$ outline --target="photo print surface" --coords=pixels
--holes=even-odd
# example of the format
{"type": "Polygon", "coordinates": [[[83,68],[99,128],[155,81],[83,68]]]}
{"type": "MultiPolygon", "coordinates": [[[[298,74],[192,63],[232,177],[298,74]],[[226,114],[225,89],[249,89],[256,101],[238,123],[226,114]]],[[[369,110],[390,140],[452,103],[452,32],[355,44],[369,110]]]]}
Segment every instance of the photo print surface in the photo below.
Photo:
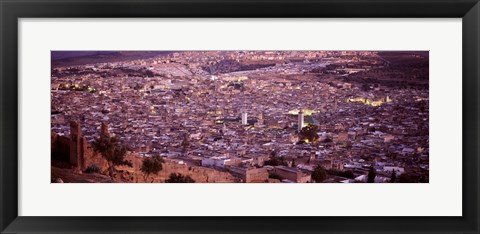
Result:
{"type": "Polygon", "coordinates": [[[429,183],[429,51],[51,51],[51,183],[378,183],[429,183]]]}

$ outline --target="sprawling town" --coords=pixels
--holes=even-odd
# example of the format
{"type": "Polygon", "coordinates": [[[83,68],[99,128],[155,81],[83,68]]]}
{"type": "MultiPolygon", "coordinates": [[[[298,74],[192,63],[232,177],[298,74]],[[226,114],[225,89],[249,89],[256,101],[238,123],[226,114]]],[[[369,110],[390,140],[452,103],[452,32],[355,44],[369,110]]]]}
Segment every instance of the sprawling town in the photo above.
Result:
{"type": "Polygon", "coordinates": [[[429,183],[429,51],[153,51],[112,51],[59,59],[52,58],[51,81],[52,183],[68,182],[161,183],[169,182],[222,183],[429,183]]]}

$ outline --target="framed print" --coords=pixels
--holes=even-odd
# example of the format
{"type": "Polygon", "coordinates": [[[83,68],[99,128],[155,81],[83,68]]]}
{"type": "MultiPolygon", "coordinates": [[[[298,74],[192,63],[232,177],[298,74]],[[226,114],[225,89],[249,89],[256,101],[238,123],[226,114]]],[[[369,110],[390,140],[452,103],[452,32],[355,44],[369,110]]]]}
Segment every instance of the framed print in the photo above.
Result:
{"type": "Polygon", "coordinates": [[[420,233],[427,232],[478,233],[478,177],[479,5],[477,0],[453,1],[321,1],[145,1],[7,1],[1,1],[1,158],[1,233],[84,233],[246,232],[331,233],[345,232],[420,233]]]}

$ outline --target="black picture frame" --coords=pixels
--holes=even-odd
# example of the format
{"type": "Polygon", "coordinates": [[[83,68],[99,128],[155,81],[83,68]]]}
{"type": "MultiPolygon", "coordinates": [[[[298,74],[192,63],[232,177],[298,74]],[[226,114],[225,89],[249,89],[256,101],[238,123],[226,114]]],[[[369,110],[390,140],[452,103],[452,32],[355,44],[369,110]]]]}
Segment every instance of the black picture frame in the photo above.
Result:
{"type": "Polygon", "coordinates": [[[480,5],[478,0],[256,0],[141,0],[98,1],[90,0],[0,0],[1,32],[0,127],[0,229],[1,233],[165,233],[353,233],[441,233],[479,233],[479,228],[479,145],[479,110],[480,24],[480,5]],[[457,217],[30,217],[18,216],[18,104],[18,18],[37,18],[76,17],[99,18],[141,17],[261,17],[310,17],[315,18],[320,17],[351,18],[356,17],[389,18],[462,18],[463,62],[462,92],[463,182],[463,217],[457,217]]]}

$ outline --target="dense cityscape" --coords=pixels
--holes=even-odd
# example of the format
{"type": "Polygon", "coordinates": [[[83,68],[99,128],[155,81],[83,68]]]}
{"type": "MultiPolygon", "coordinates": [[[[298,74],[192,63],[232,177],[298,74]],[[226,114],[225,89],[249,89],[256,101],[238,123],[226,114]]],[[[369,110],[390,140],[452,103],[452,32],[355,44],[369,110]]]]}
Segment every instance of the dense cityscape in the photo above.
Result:
{"type": "Polygon", "coordinates": [[[425,51],[110,51],[83,53],[53,51],[52,56],[51,83],[52,182],[179,183],[183,182],[208,183],[222,182],[231,183],[429,183],[429,54],[425,51]]]}

